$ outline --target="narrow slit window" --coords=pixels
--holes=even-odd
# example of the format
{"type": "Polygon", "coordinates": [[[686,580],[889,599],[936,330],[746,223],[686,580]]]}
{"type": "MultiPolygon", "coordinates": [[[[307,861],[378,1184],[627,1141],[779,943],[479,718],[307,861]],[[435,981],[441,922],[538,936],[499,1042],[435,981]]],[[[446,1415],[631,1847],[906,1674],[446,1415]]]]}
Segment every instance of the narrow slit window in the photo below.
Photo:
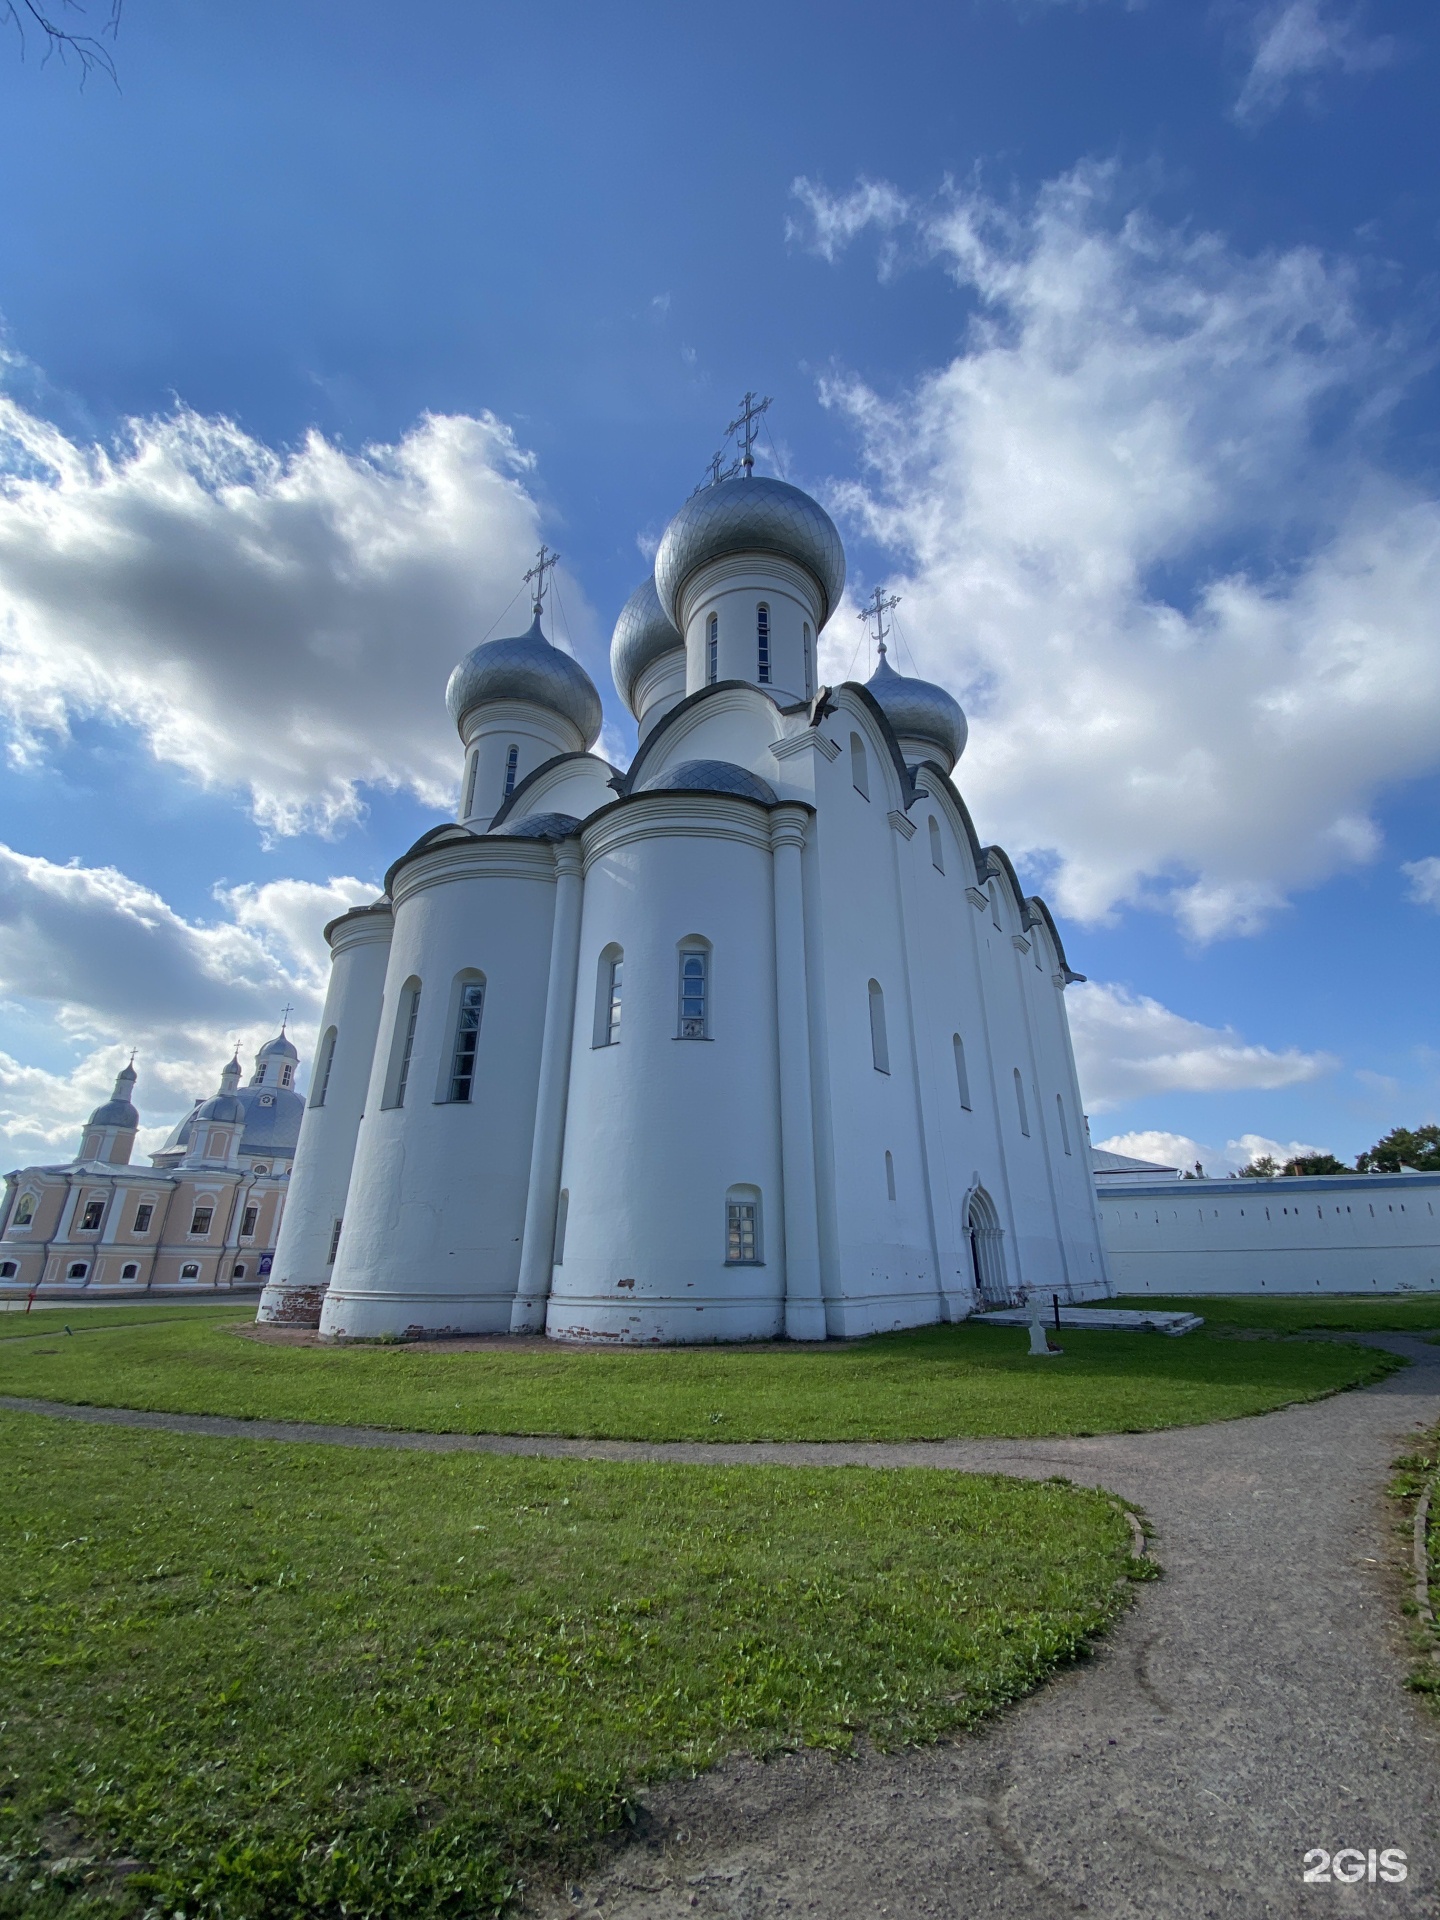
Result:
{"type": "Polygon", "coordinates": [[[325,1103],[334,1056],[338,1029],[330,1027],[322,1038],[315,1074],[313,1090],[310,1103],[312,1107],[322,1107],[325,1103]]]}
{"type": "Polygon", "coordinates": [[[802,628],[802,639],[804,690],[807,699],[813,698],[815,687],[812,629],[807,621],[802,628]]]}
{"type": "Polygon", "coordinates": [[[708,952],[702,947],[681,948],[680,957],[680,1004],[679,1037],[683,1039],[705,1039],[708,1035],[708,952]]]}
{"type": "Polygon", "coordinates": [[[757,678],[760,683],[765,684],[770,683],[770,612],[767,604],[761,602],[757,608],[757,678]]]}
{"type": "Polygon", "coordinates": [[[471,755],[468,765],[461,816],[462,820],[470,817],[473,811],[475,789],[478,772],[478,752],[471,755]]]}
{"type": "Polygon", "coordinates": [[[890,1150],[886,1150],[884,1155],[887,1196],[890,1202],[894,1202],[896,1198],[895,1174],[893,1156],[890,1150]]]}
{"type": "Polygon", "coordinates": [[[852,783],[856,791],[868,800],[870,796],[867,757],[864,744],[858,733],[851,733],[850,740],[852,783]]]}
{"type": "Polygon", "coordinates": [[[458,1003],[448,1096],[450,1102],[470,1102],[472,1095],[485,990],[483,982],[471,981],[461,985],[458,1003]]]}
{"type": "Polygon", "coordinates": [[[706,668],[707,684],[716,684],[718,680],[718,616],[713,614],[708,618],[707,633],[707,664],[706,668]]]}
{"type": "Polygon", "coordinates": [[[518,767],[518,746],[511,744],[507,753],[504,782],[503,797],[508,799],[514,793],[518,767]]]}
{"type": "Polygon", "coordinates": [[[889,1075],[890,1069],[883,989],[873,978],[868,984],[869,1010],[873,1065],[877,1071],[889,1075]]]}
{"type": "Polygon", "coordinates": [[[568,1225],[569,1194],[568,1189],[562,1189],[558,1200],[553,1248],[553,1265],[563,1265],[566,1234],[568,1225]]]}
{"type": "Polygon", "coordinates": [[[1029,1138],[1030,1130],[1027,1108],[1021,1073],[1018,1068],[1014,1070],[1013,1077],[1021,1134],[1029,1138]]]}
{"type": "Polygon", "coordinates": [[[1057,1113],[1063,1150],[1066,1156],[1071,1156],[1071,1147],[1068,1126],[1065,1114],[1062,1096],[1057,1093],[1056,1098],[1057,1113]]]}
{"type": "Polygon", "coordinates": [[[337,1257],[343,1222],[343,1218],[336,1217],[333,1222],[327,1257],[327,1265],[334,1266],[337,1257]]]}
{"type": "Polygon", "coordinates": [[[620,947],[607,948],[601,955],[599,971],[595,1045],[600,1046],[616,1045],[620,1039],[622,1011],[624,956],[620,947]]]}
{"type": "Polygon", "coordinates": [[[988,888],[991,910],[992,923],[996,929],[1002,929],[1002,922],[998,882],[992,879],[988,884],[988,888]]]}
{"type": "Polygon", "coordinates": [[[930,849],[932,864],[937,871],[943,874],[945,872],[942,837],[939,822],[934,816],[929,816],[929,831],[930,849]]]}
{"type": "Polygon", "coordinates": [[[953,1037],[953,1049],[958,1090],[961,1107],[967,1111],[972,1111],[972,1104],[964,1044],[962,1037],[956,1033],[953,1037]]]}
{"type": "Polygon", "coordinates": [[[389,1108],[401,1108],[404,1104],[413,1054],[422,984],[416,979],[411,979],[402,990],[392,1046],[391,1078],[389,1092],[384,1104],[389,1108]]]}
{"type": "Polygon", "coordinates": [[[252,1205],[245,1208],[242,1217],[241,1238],[251,1237],[255,1233],[258,1221],[258,1206],[252,1205]]]}

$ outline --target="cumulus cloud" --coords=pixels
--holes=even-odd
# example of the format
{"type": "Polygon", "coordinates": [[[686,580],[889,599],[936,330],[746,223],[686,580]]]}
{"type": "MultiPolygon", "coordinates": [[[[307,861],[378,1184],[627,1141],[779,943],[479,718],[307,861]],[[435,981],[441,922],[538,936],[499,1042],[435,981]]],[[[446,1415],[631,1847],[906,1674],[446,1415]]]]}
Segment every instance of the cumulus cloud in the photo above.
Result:
{"type": "Polygon", "coordinates": [[[1329,11],[1319,0],[1283,0],[1282,4],[1261,8],[1252,23],[1253,60],[1233,109],[1236,120],[1255,122],[1278,109],[1297,82],[1311,79],[1328,69],[1350,74],[1374,70],[1389,63],[1395,54],[1394,42],[1387,36],[1368,38],[1361,31],[1357,13],[1329,11]]]}
{"type": "Polygon", "coordinates": [[[1401,870],[1410,882],[1409,898],[1416,903],[1440,910],[1440,859],[1432,856],[1402,865],[1401,870]]]}
{"type": "Polygon", "coordinates": [[[1278,1051],[1246,1041],[1231,1028],[1213,1028],[1178,1014],[1153,999],[1112,984],[1089,982],[1070,989],[1066,997],[1081,1089],[1088,1111],[1101,1113],[1134,1098],[1166,1092],[1207,1092],[1280,1088],[1310,1081],[1333,1069],[1337,1063],[1328,1055],[1293,1049],[1278,1051]]]}
{"type": "Polygon", "coordinates": [[[193,922],[116,869],[61,865],[0,846],[0,994],[20,1020],[48,1029],[56,1045],[79,1056],[68,1071],[45,1070],[0,1054],[0,1141],[15,1160],[74,1151],[81,1120],[108,1092],[131,1047],[137,1049],[141,1116],[160,1132],[201,1093],[212,1091],[230,1047],[238,1040],[248,1052],[276,1030],[287,1000],[301,1046],[318,1017],[325,979],[324,923],[350,906],[377,896],[377,884],[346,876],[320,884],[290,880],[223,890],[214,922],[193,922]]]}
{"type": "MultiPolygon", "coordinates": [[[[429,805],[447,805],[458,777],[458,748],[441,699],[449,670],[511,602],[539,538],[539,511],[528,485],[533,462],[494,416],[428,416],[398,442],[347,453],[314,432],[292,451],[276,452],[230,422],[189,412],[130,421],[118,445],[82,444],[0,394],[0,710],[9,720],[17,753],[35,753],[79,715],[121,718],[139,729],[153,753],[203,784],[246,791],[256,818],[273,833],[332,829],[359,812],[364,783],[411,790],[429,805]]],[[[563,602],[589,636],[589,612],[574,580],[562,579],[563,602]]]]}
{"type": "Polygon", "coordinates": [[[1160,1130],[1144,1129],[1118,1134],[1094,1144],[1103,1149],[1172,1168],[1182,1173],[1193,1172],[1197,1162],[1212,1177],[1237,1172],[1257,1158],[1267,1155],[1279,1166],[1292,1158],[1328,1151],[1300,1141],[1280,1142],[1252,1132],[1226,1142],[1223,1147],[1211,1146],[1184,1135],[1160,1130]]]}
{"type": "MultiPolygon", "coordinates": [[[[837,372],[822,382],[822,397],[854,423],[867,467],[864,484],[833,489],[835,508],[900,556],[901,627],[920,671],[951,685],[971,711],[971,745],[958,773],[982,828],[1041,871],[1064,912],[1092,922],[1129,903],[1169,909],[1195,939],[1255,929],[1295,890],[1374,857],[1381,840],[1370,809],[1379,790],[1440,764],[1440,501],[1383,470],[1370,448],[1404,370],[1398,349],[1363,323],[1354,271],[1304,248],[1246,256],[1215,235],[1168,228],[1126,200],[1116,169],[1086,164],[1010,211],[977,194],[950,192],[913,218],[971,310],[962,351],[895,400],[837,372]]],[[[826,673],[843,677],[854,640],[834,622],[824,638],[826,673]]]]}

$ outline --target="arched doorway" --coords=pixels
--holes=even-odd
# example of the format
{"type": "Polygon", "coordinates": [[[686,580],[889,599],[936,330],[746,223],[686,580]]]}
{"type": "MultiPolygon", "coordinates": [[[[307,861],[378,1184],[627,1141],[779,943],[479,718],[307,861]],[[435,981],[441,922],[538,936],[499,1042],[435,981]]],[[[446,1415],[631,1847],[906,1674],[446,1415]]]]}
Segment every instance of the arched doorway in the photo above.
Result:
{"type": "Polygon", "coordinates": [[[999,1307],[1011,1305],[1003,1246],[1003,1232],[992,1200],[983,1188],[977,1186],[971,1193],[967,1210],[967,1231],[971,1250],[976,1289],[982,1306],[999,1307]]]}

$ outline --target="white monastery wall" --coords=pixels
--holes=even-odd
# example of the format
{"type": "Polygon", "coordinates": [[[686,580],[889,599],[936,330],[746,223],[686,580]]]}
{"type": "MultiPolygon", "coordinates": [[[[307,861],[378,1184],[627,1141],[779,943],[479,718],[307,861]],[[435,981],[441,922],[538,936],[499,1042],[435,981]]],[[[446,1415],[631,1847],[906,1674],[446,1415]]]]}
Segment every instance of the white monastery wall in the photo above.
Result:
{"type": "Polygon", "coordinates": [[[1109,1266],[1116,1290],[1125,1294],[1194,1294],[1430,1291],[1440,1287],[1440,1174],[1284,1177],[1272,1180],[1117,1182],[1113,1191],[1100,1184],[1099,1207],[1109,1266]]]}

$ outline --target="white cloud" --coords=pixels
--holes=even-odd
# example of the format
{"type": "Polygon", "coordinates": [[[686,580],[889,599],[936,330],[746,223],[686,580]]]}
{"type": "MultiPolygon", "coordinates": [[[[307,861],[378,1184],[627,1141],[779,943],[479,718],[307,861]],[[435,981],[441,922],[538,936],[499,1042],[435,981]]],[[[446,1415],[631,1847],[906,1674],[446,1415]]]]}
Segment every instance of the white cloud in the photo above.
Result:
{"type": "Polygon", "coordinates": [[[326,960],[321,931],[327,920],[377,893],[377,885],[346,876],[323,885],[290,880],[233,888],[218,895],[225,914],[209,924],[186,920],[157,894],[112,868],[62,866],[0,846],[0,994],[26,1019],[47,1027],[60,1048],[80,1056],[68,1072],[46,1071],[0,1054],[0,1150],[18,1159],[73,1152],[84,1116],[105,1097],[130,1048],[136,1048],[141,1117],[161,1131],[200,1094],[212,1091],[231,1046],[238,1040],[248,1052],[277,1029],[283,1004],[292,1002],[297,1041],[304,1054],[323,999],[326,960]]]}
{"type": "Polygon", "coordinates": [[[1266,1154],[1280,1166],[1292,1158],[1326,1151],[1298,1140],[1282,1143],[1251,1132],[1226,1142],[1224,1147],[1210,1146],[1184,1135],[1158,1130],[1130,1130],[1095,1143],[1100,1148],[1177,1169],[1180,1173],[1193,1172],[1197,1162],[1211,1178],[1235,1172],[1266,1154]]]}
{"type": "Polygon", "coordinates": [[[831,196],[823,186],[802,175],[793,181],[791,191],[803,208],[807,219],[786,218],[786,238],[833,263],[851,242],[868,227],[874,226],[888,233],[911,215],[911,203],[891,184],[862,178],[846,195],[831,196]]]}
{"type": "MultiPolygon", "coordinates": [[[[1374,857],[1381,840],[1370,811],[1379,790],[1440,764],[1440,502],[1380,470],[1366,449],[1396,390],[1398,354],[1360,321],[1354,273],[1306,249],[1244,257],[1216,236],[1167,228],[1123,201],[1115,169],[1084,165],[1012,213],[975,194],[950,194],[915,222],[974,308],[964,350],[896,401],[837,374],[821,390],[856,426],[869,469],[866,485],[835,488],[835,508],[903,557],[901,626],[920,671],[951,685],[971,710],[971,746],[958,774],[983,831],[1042,869],[1064,912],[1092,921],[1129,902],[1167,908],[1196,939],[1255,928],[1295,890],[1374,857]]],[[[843,676],[854,640],[845,619],[826,629],[823,669],[843,676]]]]}
{"type": "MultiPolygon", "coordinates": [[[[447,805],[458,777],[458,745],[442,703],[453,663],[484,635],[513,595],[540,535],[538,509],[526,483],[533,463],[494,417],[428,416],[397,443],[348,454],[313,432],[296,450],[279,454],[230,423],[181,409],[168,418],[132,419],[118,447],[78,443],[0,394],[0,702],[21,753],[36,752],[75,715],[121,716],[139,729],[154,754],[204,784],[246,790],[256,818],[273,832],[331,828],[358,813],[363,783],[410,789],[429,805],[447,805]]],[[[573,578],[563,578],[564,602],[589,637],[589,612],[573,578]]]]}
{"type": "Polygon", "coordinates": [[[1402,865],[1401,870],[1410,881],[1409,897],[1413,902],[1440,910],[1440,859],[1432,856],[1402,865]]]}
{"type": "Polygon", "coordinates": [[[1328,1055],[1292,1049],[1279,1051],[1247,1042],[1231,1028],[1213,1028],[1175,1013],[1153,999],[1110,984],[1088,982],[1071,989],[1066,997],[1082,1094],[1089,1112],[1101,1113],[1134,1098],[1172,1091],[1205,1092],[1280,1088],[1311,1081],[1337,1065],[1328,1055]]]}
{"type": "Polygon", "coordinates": [[[1366,38],[1360,30],[1357,13],[1328,11],[1320,0],[1282,0],[1282,4],[1265,7],[1256,14],[1252,26],[1253,61],[1233,108],[1236,119],[1255,122],[1280,107],[1294,83],[1331,69],[1348,74],[1374,70],[1391,62],[1396,48],[1389,37],[1366,38]]]}

